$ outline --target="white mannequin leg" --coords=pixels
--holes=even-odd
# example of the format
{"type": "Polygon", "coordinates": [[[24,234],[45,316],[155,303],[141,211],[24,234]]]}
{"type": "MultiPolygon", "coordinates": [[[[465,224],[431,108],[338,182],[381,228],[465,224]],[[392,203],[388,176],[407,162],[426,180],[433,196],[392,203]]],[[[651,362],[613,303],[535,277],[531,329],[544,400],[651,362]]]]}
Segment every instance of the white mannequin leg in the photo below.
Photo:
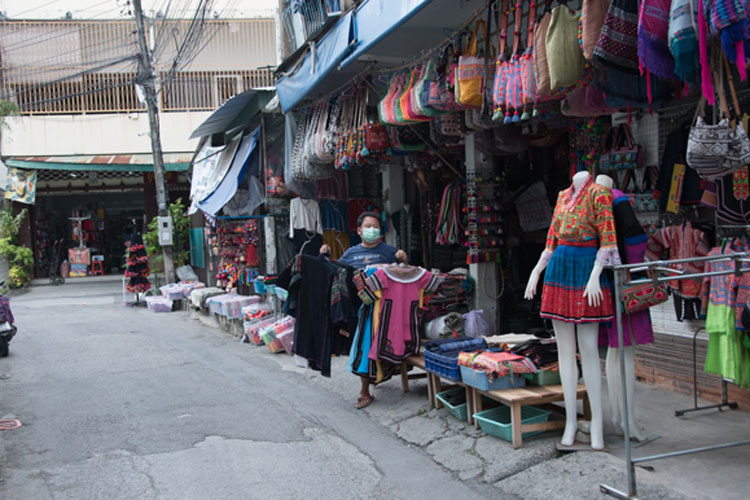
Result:
{"type": "Polygon", "coordinates": [[[565,446],[571,446],[574,442],[577,426],[576,390],[578,378],[578,370],[576,362],[576,350],[575,325],[557,320],[552,320],[557,341],[559,370],[564,397],[564,403],[566,415],[566,421],[565,428],[561,442],[565,446]]]}
{"type": "MultiPolygon", "coordinates": [[[[598,335],[599,323],[587,323],[577,325],[577,335],[584,380],[591,409],[591,448],[600,449],[604,448],[603,429],[602,398],[601,370],[599,362],[598,345],[598,335]]],[[[573,394],[574,401],[573,405],[575,413],[575,394],[573,394]]]]}
{"type": "MultiPolygon", "coordinates": [[[[624,434],[624,418],[622,404],[623,400],[619,348],[609,347],[606,358],[606,371],[608,390],[612,414],[612,420],[618,434],[624,434]]],[[[634,400],[635,372],[634,359],[635,347],[632,345],[624,347],[627,390],[628,419],[631,438],[640,442],[645,438],[635,422],[634,400]]]]}

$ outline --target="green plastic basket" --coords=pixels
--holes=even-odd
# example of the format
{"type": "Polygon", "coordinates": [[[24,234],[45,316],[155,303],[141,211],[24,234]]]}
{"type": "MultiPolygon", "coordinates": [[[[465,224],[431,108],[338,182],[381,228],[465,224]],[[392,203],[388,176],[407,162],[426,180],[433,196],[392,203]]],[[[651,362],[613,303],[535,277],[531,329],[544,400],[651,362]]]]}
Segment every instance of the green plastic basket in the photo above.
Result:
{"type": "Polygon", "coordinates": [[[462,404],[454,406],[447,401],[447,397],[452,394],[460,393],[466,390],[463,388],[454,388],[437,394],[436,396],[450,413],[456,418],[462,421],[467,421],[468,409],[466,401],[462,404]]]}
{"type": "MultiPolygon", "coordinates": [[[[488,434],[507,441],[512,442],[511,412],[509,406],[501,405],[501,406],[473,414],[474,419],[478,421],[483,431],[488,434]]],[[[522,424],[527,424],[547,422],[550,414],[549,411],[530,406],[523,406],[521,410],[522,424]]],[[[525,438],[539,434],[545,431],[533,431],[523,433],[522,437],[525,438]]]]}
{"type": "Polygon", "coordinates": [[[539,372],[535,374],[524,374],[524,376],[530,384],[542,386],[543,385],[552,385],[561,383],[559,371],[544,370],[539,372]]]}

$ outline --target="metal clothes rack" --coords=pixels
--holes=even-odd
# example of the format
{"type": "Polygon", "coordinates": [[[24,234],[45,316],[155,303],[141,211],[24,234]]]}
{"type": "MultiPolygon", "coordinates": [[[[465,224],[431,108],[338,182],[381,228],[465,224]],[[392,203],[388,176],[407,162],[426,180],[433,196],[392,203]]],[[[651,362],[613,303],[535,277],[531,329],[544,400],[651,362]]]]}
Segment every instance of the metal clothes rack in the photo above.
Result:
{"type": "MultiPolygon", "coordinates": [[[[621,319],[623,306],[622,302],[624,286],[652,283],[655,285],[672,281],[734,274],[738,276],[750,272],[750,252],[739,252],[733,254],[661,261],[614,266],[615,309],[618,340],[619,345],[623,345],[624,337],[621,319]],[[703,262],[717,262],[732,260],[735,267],[731,270],[685,274],[681,271],[669,267],[670,265],[703,262]],[[651,277],[633,280],[629,278],[629,272],[649,270],[651,277]]],[[[624,433],[624,444],[626,455],[627,493],[605,484],[600,484],[601,491],[614,497],[626,500],[637,500],[637,486],[635,474],[635,466],[644,462],[745,445],[750,445],[750,440],[737,441],[664,453],[648,456],[632,458],[629,422],[626,417],[623,421],[624,433]]],[[[627,382],[625,370],[625,350],[620,348],[622,394],[627,394],[627,382]]],[[[628,415],[628,405],[627,398],[623,398],[622,405],[624,414],[628,415]]]]}

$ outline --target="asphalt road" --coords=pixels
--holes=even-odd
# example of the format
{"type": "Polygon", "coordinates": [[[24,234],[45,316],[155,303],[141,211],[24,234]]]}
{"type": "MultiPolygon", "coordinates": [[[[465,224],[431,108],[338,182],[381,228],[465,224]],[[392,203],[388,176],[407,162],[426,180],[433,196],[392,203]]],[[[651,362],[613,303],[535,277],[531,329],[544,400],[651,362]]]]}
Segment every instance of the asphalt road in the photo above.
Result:
{"type": "Polygon", "coordinates": [[[420,449],[407,445],[365,412],[357,411],[339,395],[295,372],[283,369],[268,356],[253,355],[253,347],[239,343],[227,334],[190,319],[187,313],[160,314],[121,306],[120,282],[38,287],[11,300],[18,330],[9,358],[0,359],[0,372],[9,377],[0,381],[0,418],[19,418],[24,424],[20,429],[0,432],[1,499],[88,499],[339,499],[373,498],[448,499],[499,498],[497,491],[472,482],[461,482],[420,449]]]}

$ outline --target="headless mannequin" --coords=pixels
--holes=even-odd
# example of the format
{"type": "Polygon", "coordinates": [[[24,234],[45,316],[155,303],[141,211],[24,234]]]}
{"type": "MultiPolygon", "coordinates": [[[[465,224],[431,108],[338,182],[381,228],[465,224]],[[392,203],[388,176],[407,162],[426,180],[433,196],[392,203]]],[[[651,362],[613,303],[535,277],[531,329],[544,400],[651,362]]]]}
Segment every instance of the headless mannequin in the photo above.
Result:
{"type": "MultiPolygon", "coordinates": [[[[591,408],[591,448],[596,449],[604,449],[601,388],[602,389],[598,350],[598,335],[599,323],[589,323],[577,324],[556,320],[551,320],[557,338],[559,370],[563,391],[566,416],[565,429],[560,443],[564,446],[570,446],[574,444],[577,427],[577,393],[578,371],[576,360],[576,339],[578,346],[584,379],[591,408]]],[[[603,298],[599,280],[603,267],[596,261],[583,294],[591,306],[598,306],[603,298]]],[[[529,278],[524,297],[529,300],[533,299],[536,292],[539,276],[548,263],[541,257],[529,278]]],[[[587,171],[576,173],[573,177],[574,194],[591,178],[587,171]]]]}
{"type": "MultiPolygon", "coordinates": [[[[623,398],[622,389],[620,355],[619,349],[624,349],[625,359],[625,368],[627,387],[627,402],[629,427],[632,439],[639,442],[644,440],[644,436],[636,425],[634,413],[633,398],[635,383],[635,368],[634,364],[635,340],[629,330],[625,328],[624,336],[631,336],[631,345],[622,347],[609,347],[606,356],[606,375],[611,411],[611,419],[617,433],[624,434],[624,418],[622,404],[623,398]]],[[[613,185],[613,179],[606,175],[597,175],[595,182],[611,189],[613,185]]]]}

